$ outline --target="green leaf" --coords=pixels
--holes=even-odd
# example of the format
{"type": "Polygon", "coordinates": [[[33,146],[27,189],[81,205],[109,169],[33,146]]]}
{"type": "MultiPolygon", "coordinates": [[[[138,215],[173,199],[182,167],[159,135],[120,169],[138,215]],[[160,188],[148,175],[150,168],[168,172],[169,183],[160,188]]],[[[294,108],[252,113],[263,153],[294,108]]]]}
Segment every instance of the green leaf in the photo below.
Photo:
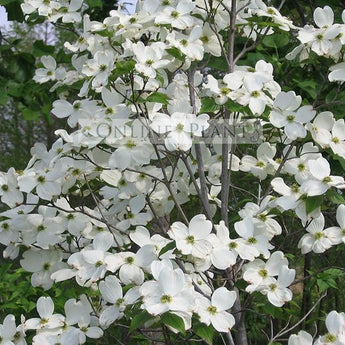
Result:
{"type": "Polygon", "coordinates": [[[214,112],[220,109],[221,107],[220,105],[216,104],[215,100],[213,98],[209,97],[205,97],[201,99],[201,106],[200,113],[214,112]]]}
{"type": "Polygon", "coordinates": [[[23,85],[20,85],[20,84],[13,81],[9,81],[8,84],[8,94],[14,97],[20,97],[23,93],[23,85]]]}
{"type": "Polygon", "coordinates": [[[145,323],[150,320],[153,319],[153,316],[147,312],[145,311],[143,311],[135,316],[132,320],[131,325],[130,323],[129,333],[131,333],[135,330],[137,329],[145,323]]]}
{"type": "Polygon", "coordinates": [[[0,5],[6,6],[6,5],[19,1],[17,0],[0,0],[0,5]]]}
{"type": "Polygon", "coordinates": [[[42,41],[44,40],[38,40],[34,42],[33,47],[33,55],[36,57],[40,57],[46,55],[50,55],[54,54],[55,49],[54,46],[48,45],[47,45],[42,41]]]}
{"type": "Polygon", "coordinates": [[[112,31],[106,30],[103,30],[99,31],[95,31],[94,33],[99,35],[103,37],[107,37],[112,38],[114,34],[112,31]]]}
{"type": "Polygon", "coordinates": [[[39,118],[39,114],[38,112],[28,108],[25,108],[22,112],[23,118],[24,120],[31,121],[37,121],[39,118]]]}
{"type": "Polygon", "coordinates": [[[166,313],[161,316],[161,321],[167,326],[169,326],[175,329],[179,332],[185,335],[185,326],[183,321],[181,317],[177,316],[176,314],[170,313],[166,313]]]}
{"type": "Polygon", "coordinates": [[[0,267],[0,277],[3,277],[8,271],[11,268],[12,264],[10,263],[2,263],[0,267]]]}
{"type": "Polygon", "coordinates": [[[148,96],[145,100],[146,102],[161,103],[166,105],[170,102],[169,101],[171,98],[166,95],[166,94],[158,92],[156,92],[148,96]]]}
{"type": "Polygon", "coordinates": [[[224,106],[225,108],[232,112],[243,112],[245,108],[244,106],[234,102],[235,101],[229,100],[224,104],[224,106]]]}
{"type": "Polygon", "coordinates": [[[307,214],[311,213],[313,211],[320,206],[321,206],[323,200],[323,196],[322,195],[318,195],[318,196],[307,197],[306,202],[306,210],[307,214]]]}
{"type": "Polygon", "coordinates": [[[287,259],[292,260],[295,258],[295,255],[290,253],[284,253],[284,255],[287,259]]]}
{"type": "Polygon", "coordinates": [[[10,50],[13,48],[8,44],[2,44],[0,47],[0,53],[8,50],[10,50]]]}
{"type": "Polygon", "coordinates": [[[328,289],[329,285],[328,283],[321,279],[317,279],[316,281],[320,292],[323,292],[328,289]]]}
{"type": "Polygon", "coordinates": [[[193,327],[193,331],[201,338],[205,340],[207,344],[212,345],[214,333],[215,332],[213,327],[211,326],[206,326],[205,324],[199,323],[201,324],[198,324],[193,327]]]}
{"type": "Polygon", "coordinates": [[[345,204],[345,200],[341,194],[335,189],[331,188],[333,189],[329,189],[326,193],[327,198],[333,203],[336,204],[345,204]]]}
{"type": "Polygon", "coordinates": [[[23,12],[20,5],[21,3],[21,1],[17,1],[10,1],[6,3],[8,4],[4,4],[8,15],[8,20],[11,21],[23,22],[24,21],[24,17],[23,12]]]}
{"type": "Polygon", "coordinates": [[[335,155],[332,157],[339,162],[344,171],[345,171],[345,159],[339,156],[335,155]]]}
{"type": "Polygon", "coordinates": [[[149,345],[151,344],[150,340],[145,337],[146,336],[140,335],[135,335],[137,336],[132,336],[130,339],[129,345],[149,345]]]}
{"type": "Polygon", "coordinates": [[[175,241],[173,241],[169,243],[161,249],[158,255],[158,257],[159,257],[164,254],[170,250],[174,249],[176,248],[176,244],[175,241]]]}
{"type": "Polygon", "coordinates": [[[5,91],[4,89],[0,89],[0,105],[5,106],[7,103],[9,99],[9,97],[5,91]]]}
{"type": "Polygon", "coordinates": [[[263,39],[262,43],[267,47],[272,48],[278,48],[286,46],[288,43],[289,45],[290,40],[289,36],[286,34],[279,34],[275,33],[274,35],[267,36],[263,39]]]}
{"type": "Polygon", "coordinates": [[[317,278],[321,279],[325,281],[328,280],[333,280],[342,277],[343,273],[341,270],[337,269],[328,269],[324,271],[318,274],[317,273],[317,278]]]}
{"type": "Polygon", "coordinates": [[[207,65],[207,67],[214,69],[216,69],[223,72],[227,72],[228,68],[227,66],[228,66],[226,59],[223,57],[216,57],[212,56],[210,59],[210,60],[207,65]]]}
{"type": "Polygon", "coordinates": [[[101,0],[86,0],[86,2],[89,8],[93,8],[97,7],[102,8],[103,6],[103,1],[101,0]]]}
{"type": "Polygon", "coordinates": [[[313,98],[316,98],[318,89],[319,87],[318,83],[314,80],[306,79],[308,80],[300,80],[294,79],[293,81],[297,83],[298,87],[300,88],[307,93],[313,98]]]}
{"type": "Polygon", "coordinates": [[[114,71],[116,75],[120,75],[127,74],[133,71],[136,63],[134,60],[129,60],[127,61],[120,61],[116,63],[116,67],[114,71]]]}
{"type": "Polygon", "coordinates": [[[247,21],[257,23],[257,25],[259,28],[263,28],[272,27],[279,28],[280,26],[279,24],[272,21],[267,21],[262,20],[262,18],[257,16],[253,16],[253,17],[246,18],[247,21]]]}
{"type": "Polygon", "coordinates": [[[174,47],[172,48],[170,48],[166,49],[167,53],[171,54],[170,55],[183,62],[185,61],[185,57],[180,51],[180,50],[174,47]]]}

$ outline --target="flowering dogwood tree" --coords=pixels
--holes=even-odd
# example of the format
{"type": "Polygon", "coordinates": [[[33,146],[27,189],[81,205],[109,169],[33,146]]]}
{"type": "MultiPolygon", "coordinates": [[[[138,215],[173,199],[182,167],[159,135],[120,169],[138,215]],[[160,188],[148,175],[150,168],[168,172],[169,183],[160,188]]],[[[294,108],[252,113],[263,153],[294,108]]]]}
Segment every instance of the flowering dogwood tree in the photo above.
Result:
{"type": "Polygon", "coordinates": [[[22,267],[32,273],[31,284],[48,292],[37,300],[37,315],[16,320],[13,315],[7,315],[0,327],[0,343],[8,345],[25,343],[75,345],[104,337],[113,337],[112,342],[136,344],[163,343],[217,343],[247,345],[251,324],[248,319],[253,312],[264,314],[272,321],[265,333],[269,344],[345,344],[345,313],[330,309],[325,319],[326,331],[312,334],[298,329],[325,295],[321,293],[315,306],[298,317],[286,307],[294,303],[295,286],[306,279],[298,269],[298,260],[281,245],[283,238],[297,232],[294,245],[300,254],[323,253],[345,242],[345,201],[340,193],[345,187],[345,125],[340,110],[332,105],[341,102],[345,72],[343,57],[345,21],[335,23],[333,11],[329,6],[315,8],[313,22],[301,27],[261,0],[140,0],[135,13],[129,15],[121,8],[111,11],[102,23],[82,14],[86,7],[83,1],[43,1],[25,0],[21,7],[26,16],[37,14],[54,23],[64,22],[77,31],[77,41],[65,43],[71,61],[60,66],[52,56],[41,57],[34,79],[38,83],[48,83],[61,97],[53,102],[52,114],[67,121],[68,127],[56,131],[57,139],[50,149],[37,143],[32,150],[32,157],[24,171],[9,170],[0,174],[0,196],[7,209],[1,213],[0,241],[5,247],[4,258],[19,259],[22,267]],[[320,60],[328,70],[323,83],[314,94],[306,84],[292,90],[287,72],[285,78],[277,78],[275,68],[283,63],[249,54],[262,47],[288,50],[282,60],[290,69],[304,67],[313,79],[312,60],[320,60]],[[50,289],[64,281],[77,288],[78,296],[66,296],[64,306],[56,311],[50,289]],[[284,310],[290,317],[277,324],[273,322],[276,310],[284,310]],[[328,87],[338,90],[321,103],[321,94],[328,87]],[[296,38],[290,45],[285,37],[296,38]],[[260,303],[274,308],[261,309],[260,303]]]}

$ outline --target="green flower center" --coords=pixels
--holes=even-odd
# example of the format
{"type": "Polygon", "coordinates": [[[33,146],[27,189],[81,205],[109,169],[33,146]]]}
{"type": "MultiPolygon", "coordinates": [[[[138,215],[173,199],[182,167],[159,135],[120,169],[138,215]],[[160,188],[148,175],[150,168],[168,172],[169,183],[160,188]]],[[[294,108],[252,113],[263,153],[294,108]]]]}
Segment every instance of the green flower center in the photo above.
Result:
{"type": "Polygon", "coordinates": [[[79,102],[77,102],[73,104],[73,109],[75,110],[79,110],[81,106],[81,103],[79,102]]]}
{"type": "Polygon", "coordinates": [[[171,13],[171,17],[176,19],[177,18],[179,17],[179,12],[175,11],[172,11],[171,13]]]}
{"type": "Polygon", "coordinates": [[[226,87],[222,87],[220,90],[220,91],[222,95],[226,95],[230,93],[230,89],[226,87]]]}
{"type": "Polygon", "coordinates": [[[47,324],[49,321],[50,320],[46,318],[42,318],[40,322],[41,325],[47,324]]]}
{"type": "Polygon", "coordinates": [[[180,42],[182,46],[186,47],[187,45],[188,47],[188,43],[187,39],[182,39],[180,42]]]}
{"type": "Polygon", "coordinates": [[[38,176],[37,178],[37,182],[42,183],[44,183],[46,180],[44,176],[38,176]]]}
{"type": "Polygon", "coordinates": [[[109,107],[105,110],[105,114],[110,115],[110,114],[114,114],[114,109],[110,107],[109,107]]]}
{"type": "Polygon", "coordinates": [[[77,176],[81,174],[83,172],[79,169],[75,169],[72,171],[72,175],[77,176]]]}
{"type": "Polygon", "coordinates": [[[103,262],[99,260],[99,261],[96,262],[95,267],[97,268],[102,266],[103,264],[103,262]]]}
{"type": "Polygon", "coordinates": [[[289,123],[293,123],[295,119],[295,116],[293,115],[288,115],[286,118],[289,123]]]}
{"type": "Polygon", "coordinates": [[[268,277],[268,273],[266,269],[262,269],[258,272],[259,274],[262,278],[267,278],[268,277]]]}
{"type": "Polygon", "coordinates": [[[199,39],[205,44],[209,42],[209,37],[205,36],[203,36],[199,39]]]}
{"type": "Polygon", "coordinates": [[[45,230],[45,226],[41,224],[41,226],[40,224],[37,228],[37,231],[40,232],[44,230],[45,230]]]}
{"type": "Polygon", "coordinates": [[[125,303],[125,299],[124,298],[120,298],[116,300],[118,301],[115,302],[115,306],[119,308],[124,301],[125,303]]]}
{"type": "Polygon", "coordinates": [[[267,217],[264,213],[260,213],[262,214],[259,214],[257,218],[262,221],[265,222],[267,221],[267,217]]]}
{"type": "Polygon", "coordinates": [[[183,132],[184,128],[184,125],[182,123],[178,123],[176,126],[176,130],[179,132],[183,132]]]}
{"type": "Polygon", "coordinates": [[[217,312],[217,308],[214,306],[209,306],[207,309],[207,310],[211,315],[215,315],[217,312]]]}
{"type": "Polygon", "coordinates": [[[294,193],[298,193],[300,190],[298,185],[297,184],[293,184],[291,187],[291,191],[294,193]]]}
{"type": "Polygon", "coordinates": [[[9,228],[9,224],[6,222],[5,222],[1,224],[1,228],[4,230],[8,230],[9,228]]]}
{"type": "Polygon", "coordinates": [[[269,289],[272,291],[275,291],[277,287],[277,285],[273,283],[269,285],[269,289]]]}
{"type": "Polygon", "coordinates": [[[9,186],[6,184],[5,184],[1,186],[2,191],[7,192],[9,190],[9,186]]]}
{"type": "Polygon", "coordinates": [[[297,167],[299,171],[304,171],[306,167],[305,164],[301,163],[300,164],[299,163],[297,167]]]}
{"type": "Polygon", "coordinates": [[[99,70],[101,71],[105,71],[107,69],[107,65],[106,64],[102,64],[101,66],[100,64],[99,70]]]}
{"type": "Polygon", "coordinates": [[[235,242],[230,242],[229,245],[230,250],[233,249],[237,248],[238,246],[239,245],[235,242]]]}
{"type": "Polygon", "coordinates": [[[122,187],[127,185],[127,182],[123,179],[122,178],[119,182],[119,185],[122,186],[122,187]]]}
{"type": "Polygon", "coordinates": [[[132,212],[128,212],[127,215],[127,219],[133,219],[135,217],[133,213],[132,212]]]}
{"type": "Polygon", "coordinates": [[[324,38],[325,37],[321,34],[318,34],[316,37],[318,41],[322,41],[324,38]]]}
{"type": "Polygon", "coordinates": [[[256,244],[257,243],[257,239],[254,237],[249,237],[247,241],[249,244],[256,244]]]}
{"type": "Polygon", "coordinates": [[[327,176],[321,181],[325,184],[332,182],[332,180],[330,176],[327,176]]]}
{"type": "Polygon", "coordinates": [[[164,295],[160,298],[160,302],[164,304],[169,303],[171,303],[173,299],[172,298],[170,295],[164,295]]]}
{"type": "Polygon", "coordinates": [[[135,140],[130,139],[128,141],[127,139],[126,146],[126,147],[131,149],[135,147],[136,147],[136,145],[134,141],[135,140]]]}
{"type": "Polygon", "coordinates": [[[188,244],[194,244],[195,242],[194,236],[191,235],[187,237],[186,240],[188,244]]]}
{"type": "Polygon", "coordinates": [[[335,342],[337,340],[336,336],[330,333],[329,333],[325,335],[325,342],[330,343],[335,342]]]}
{"type": "Polygon", "coordinates": [[[129,264],[133,264],[134,262],[134,258],[130,256],[126,258],[125,261],[125,262],[129,264]]]}
{"type": "Polygon", "coordinates": [[[319,239],[323,238],[324,234],[321,232],[317,232],[314,234],[314,238],[317,240],[321,240],[319,239]]]}

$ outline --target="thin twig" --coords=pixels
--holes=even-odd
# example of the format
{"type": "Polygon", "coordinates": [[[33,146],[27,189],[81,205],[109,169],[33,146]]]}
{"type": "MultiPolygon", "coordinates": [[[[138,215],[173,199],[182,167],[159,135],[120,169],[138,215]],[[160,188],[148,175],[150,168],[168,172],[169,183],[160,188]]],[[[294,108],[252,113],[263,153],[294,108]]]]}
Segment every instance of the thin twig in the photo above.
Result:
{"type": "Polygon", "coordinates": [[[327,294],[327,290],[315,303],[312,308],[308,311],[302,319],[301,319],[294,325],[289,328],[282,328],[284,329],[277,334],[277,335],[270,339],[270,342],[274,342],[278,337],[283,336],[283,335],[288,333],[299,325],[307,319],[307,318],[317,306],[321,301],[327,294]]]}
{"type": "MultiPolygon", "coordinates": [[[[199,143],[195,143],[195,149],[200,183],[200,195],[202,203],[206,216],[210,220],[212,220],[209,201],[208,196],[208,188],[207,188],[205,172],[202,154],[201,147],[199,143]]],[[[188,85],[189,89],[190,103],[193,109],[193,113],[196,114],[195,92],[194,87],[194,75],[195,71],[189,71],[188,76],[188,85]]]]}

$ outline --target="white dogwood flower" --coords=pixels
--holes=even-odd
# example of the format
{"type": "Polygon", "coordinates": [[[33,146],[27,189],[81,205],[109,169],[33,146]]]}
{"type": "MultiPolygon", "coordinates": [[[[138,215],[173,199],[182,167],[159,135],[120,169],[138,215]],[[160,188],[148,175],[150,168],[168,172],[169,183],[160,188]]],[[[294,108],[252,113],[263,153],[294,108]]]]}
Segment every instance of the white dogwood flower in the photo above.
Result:
{"type": "Polygon", "coordinates": [[[300,107],[302,101],[301,97],[296,95],[292,90],[288,92],[281,92],[276,98],[273,104],[273,109],[270,114],[269,120],[275,127],[280,128],[284,127],[284,131],[287,137],[292,140],[296,140],[298,138],[303,138],[306,136],[307,132],[303,124],[308,122],[312,120],[316,112],[312,110],[312,106],[304,106],[300,107]]]}
{"type": "Polygon", "coordinates": [[[211,252],[212,246],[210,242],[207,239],[212,229],[212,223],[208,220],[207,220],[205,215],[201,214],[195,216],[192,218],[188,227],[181,222],[176,222],[172,224],[170,229],[168,233],[170,237],[176,241],[176,247],[185,255],[191,255],[198,258],[203,258],[211,252]]]}
{"type": "Polygon", "coordinates": [[[224,287],[220,287],[214,291],[211,297],[211,300],[202,296],[197,299],[197,313],[200,317],[200,321],[208,325],[212,324],[215,329],[220,332],[227,332],[231,330],[235,323],[233,315],[227,312],[233,305],[237,297],[235,291],[229,291],[224,287]]]}
{"type": "Polygon", "coordinates": [[[343,177],[330,175],[331,172],[329,162],[325,158],[321,157],[314,160],[308,160],[308,165],[310,173],[310,179],[304,181],[301,187],[302,192],[306,193],[309,196],[323,195],[329,188],[333,187],[341,188],[345,188],[345,182],[343,177]]]}
{"type": "Polygon", "coordinates": [[[341,243],[341,233],[335,228],[330,228],[324,229],[325,221],[323,214],[319,214],[321,215],[317,218],[313,219],[307,227],[306,230],[308,233],[304,235],[299,241],[298,246],[301,250],[302,254],[308,253],[312,251],[316,253],[323,253],[334,245],[341,243]]]}
{"type": "Polygon", "coordinates": [[[165,139],[165,144],[168,150],[172,151],[177,150],[188,151],[192,146],[192,142],[193,136],[201,136],[203,131],[209,127],[208,121],[210,117],[206,114],[202,114],[198,116],[194,114],[175,112],[171,116],[162,113],[158,113],[154,116],[150,126],[156,133],[161,134],[168,133],[165,139]]]}
{"type": "Polygon", "coordinates": [[[312,345],[313,341],[313,340],[312,336],[308,333],[302,330],[298,334],[294,334],[290,336],[288,341],[288,345],[312,345]]]}

